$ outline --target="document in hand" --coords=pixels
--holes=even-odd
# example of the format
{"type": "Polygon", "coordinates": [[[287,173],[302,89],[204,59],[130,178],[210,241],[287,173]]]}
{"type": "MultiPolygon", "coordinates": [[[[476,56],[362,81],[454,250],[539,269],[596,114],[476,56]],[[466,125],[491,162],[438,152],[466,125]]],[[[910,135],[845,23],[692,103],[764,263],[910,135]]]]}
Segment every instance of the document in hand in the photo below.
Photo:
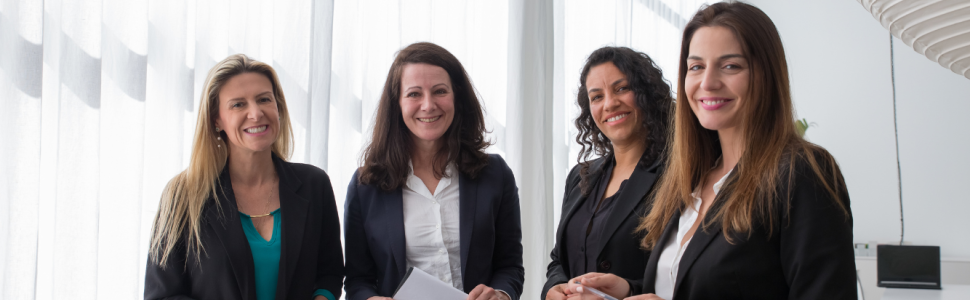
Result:
{"type": "Polygon", "coordinates": [[[392,298],[396,300],[427,300],[425,299],[462,300],[467,299],[468,295],[461,291],[431,275],[417,268],[410,267],[402,280],[400,285],[392,298]]]}

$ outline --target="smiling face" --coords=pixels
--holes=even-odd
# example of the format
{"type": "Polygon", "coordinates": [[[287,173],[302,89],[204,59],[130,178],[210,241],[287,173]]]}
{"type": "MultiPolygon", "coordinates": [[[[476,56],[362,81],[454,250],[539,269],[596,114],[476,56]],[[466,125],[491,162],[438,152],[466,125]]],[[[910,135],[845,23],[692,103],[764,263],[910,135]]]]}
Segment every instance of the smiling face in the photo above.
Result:
{"type": "Polygon", "coordinates": [[[215,125],[224,131],[229,143],[229,149],[233,152],[241,151],[250,153],[254,152],[271,151],[273,143],[276,141],[279,130],[279,114],[276,100],[273,91],[273,87],[269,79],[262,74],[249,72],[230,77],[219,92],[219,115],[215,125]]]}
{"type": "Polygon", "coordinates": [[[452,123],[454,116],[454,94],[451,80],[446,70],[440,67],[428,64],[416,63],[406,65],[402,71],[401,84],[401,97],[399,101],[404,122],[417,142],[428,142],[434,144],[442,137],[452,123]]]}
{"type": "Polygon", "coordinates": [[[722,27],[700,27],[694,34],[690,42],[688,57],[686,61],[688,70],[684,82],[685,92],[691,108],[703,127],[710,130],[718,130],[734,128],[740,124],[739,115],[739,107],[746,101],[749,85],[749,65],[743,54],[742,47],[734,33],[729,29],[722,27]]]}
{"type": "Polygon", "coordinates": [[[589,98],[589,109],[597,127],[615,145],[640,141],[644,137],[640,133],[639,110],[635,103],[636,97],[631,88],[627,77],[610,61],[591,68],[586,78],[585,84],[589,98]]]}

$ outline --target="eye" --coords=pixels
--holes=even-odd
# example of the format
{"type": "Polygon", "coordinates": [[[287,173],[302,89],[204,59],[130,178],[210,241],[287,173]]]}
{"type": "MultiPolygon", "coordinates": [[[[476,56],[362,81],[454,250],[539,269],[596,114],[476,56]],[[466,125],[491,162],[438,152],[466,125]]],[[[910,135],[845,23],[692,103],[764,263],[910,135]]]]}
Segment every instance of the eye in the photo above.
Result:
{"type": "Polygon", "coordinates": [[[703,67],[699,65],[691,65],[693,66],[689,66],[688,71],[697,71],[703,69],[703,67]]]}
{"type": "Polygon", "coordinates": [[[272,99],[268,98],[269,97],[266,97],[262,98],[258,101],[266,103],[267,102],[272,102],[272,99]]]}
{"type": "Polygon", "coordinates": [[[244,106],[242,102],[235,102],[230,105],[231,108],[236,108],[244,106]]]}
{"type": "Polygon", "coordinates": [[[602,97],[602,95],[600,94],[596,94],[591,97],[590,96],[590,101],[593,102],[600,100],[602,97]]]}
{"type": "Polygon", "coordinates": [[[616,89],[617,93],[627,91],[629,90],[628,86],[621,86],[616,89]]]}
{"type": "Polygon", "coordinates": [[[436,90],[435,93],[440,95],[441,94],[446,94],[449,92],[445,89],[438,89],[440,90],[436,90]]]}
{"type": "Polygon", "coordinates": [[[418,92],[411,92],[406,94],[406,97],[410,98],[417,97],[420,95],[418,92]]]}

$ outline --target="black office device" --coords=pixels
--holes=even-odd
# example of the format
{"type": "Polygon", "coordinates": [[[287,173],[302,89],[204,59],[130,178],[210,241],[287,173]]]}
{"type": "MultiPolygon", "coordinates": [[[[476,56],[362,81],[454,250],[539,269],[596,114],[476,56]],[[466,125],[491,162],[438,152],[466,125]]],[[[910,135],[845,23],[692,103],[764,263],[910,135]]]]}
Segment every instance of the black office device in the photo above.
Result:
{"type": "Polygon", "coordinates": [[[881,245],[877,246],[877,286],[881,287],[894,288],[941,289],[940,254],[940,246],[881,245]]]}

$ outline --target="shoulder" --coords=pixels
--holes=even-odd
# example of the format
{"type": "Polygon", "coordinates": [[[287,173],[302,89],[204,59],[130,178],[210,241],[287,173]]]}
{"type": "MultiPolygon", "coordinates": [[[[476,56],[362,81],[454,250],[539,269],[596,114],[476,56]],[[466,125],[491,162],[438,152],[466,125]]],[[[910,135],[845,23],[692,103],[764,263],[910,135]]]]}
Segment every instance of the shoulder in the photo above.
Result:
{"type": "Polygon", "coordinates": [[[573,166],[567,177],[567,183],[574,183],[574,185],[579,183],[583,176],[590,174],[601,168],[604,163],[608,158],[606,157],[598,157],[598,158],[579,163],[573,166]],[[582,171],[584,164],[588,166],[586,174],[582,174],[582,171]]]}
{"type": "Polygon", "coordinates": [[[482,181],[507,182],[514,182],[514,175],[504,158],[497,154],[488,154],[488,163],[481,171],[477,177],[477,180],[482,181]]]}
{"type": "Polygon", "coordinates": [[[293,173],[295,175],[302,180],[308,180],[312,181],[323,180],[330,181],[329,175],[323,170],[316,166],[308,164],[301,163],[287,162],[283,162],[293,173]]]}
{"type": "Polygon", "coordinates": [[[783,153],[779,170],[782,178],[791,180],[795,182],[799,182],[823,180],[827,181],[836,180],[841,180],[841,173],[834,157],[825,149],[819,146],[808,143],[804,145],[796,145],[791,147],[783,153]]]}
{"type": "Polygon", "coordinates": [[[511,174],[511,170],[507,163],[501,155],[495,154],[488,154],[488,163],[485,168],[490,173],[506,173],[511,174]]]}

